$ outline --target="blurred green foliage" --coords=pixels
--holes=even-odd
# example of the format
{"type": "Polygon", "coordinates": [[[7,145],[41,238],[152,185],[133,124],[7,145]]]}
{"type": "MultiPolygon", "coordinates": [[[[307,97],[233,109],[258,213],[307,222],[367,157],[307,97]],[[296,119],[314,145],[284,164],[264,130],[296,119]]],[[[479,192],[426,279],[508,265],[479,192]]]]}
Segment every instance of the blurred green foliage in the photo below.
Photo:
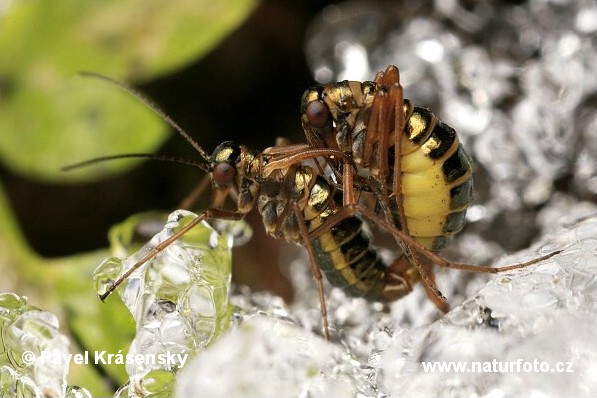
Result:
{"type": "MultiPolygon", "coordinates": [[[[155,114],[132,96],[105,82],[84,79],[77,75],[78,71],[89,70],[135,84],[157,78],[197,60],[212,49],[229,33],[240,25],[257,4],[257,0],[181,0],[176,2],[157,0],[117,0],[96,2],[72,0],[28,0],[2,3],[0,14],[0,161],[16,174],[37,181],[68,183],[90,180],[130,168],[133,162],[111,162],[70,173],[60,173],[60,168],[70,163],[104,154],[143,152],[151,153],[166,139],[169,129],[155,114]]],[[[94,294],[92,270],[108,252],[103,251],[50,260],[45,259],[33,253],[22,234],[0,185],[0,289],[29,296],[30,302],[58,315],[67,333],[86,350],[126,350],[134,332],[133,322],[123,305],[117,299],[103,305],[94,294]]],[[[112,396],[111,388],[127,380],[123,365],[100,369],[87,365],[71,367],[68,383],[86,387],[97,397],[112,396]],[[113,384],[103,382],[106,375],[113,384]]]]}
{"type": "Polygon", "coordinates": [[[0,159],[15,172],[37,180],[59,181],[106,176],[107,169],[130,167],[130,162],[117,162],[98,168],[92,168],[75,173],[63,174],[57,172],[67,159],[77,158],[84,159],[104,153],[151,152],[161,144],[167,135],[164,124],[129,94],[123,93],[105,83],[85,81],[76,75],[78,71],[89,70],[121,80],[142,82],[167,74],[202,56],[216,45],[228,33],[240,24],[256,4],[256,0],[226,0],[217,2],[204,0],[183,0],[172,2],[157,0],[138,0],[93,2],[73,0],[31,0],[11,2],[0,16],[0,129],[2,136],[0,159]]]}

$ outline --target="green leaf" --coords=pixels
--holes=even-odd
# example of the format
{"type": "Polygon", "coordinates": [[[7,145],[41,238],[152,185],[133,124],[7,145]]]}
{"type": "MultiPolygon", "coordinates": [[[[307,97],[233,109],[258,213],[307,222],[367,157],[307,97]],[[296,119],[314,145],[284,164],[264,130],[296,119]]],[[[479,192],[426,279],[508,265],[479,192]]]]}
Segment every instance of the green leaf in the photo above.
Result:
{"type": "Polygon", "coordinates": [[[98,72],[114,78],[141,81],[156,78],[196,60],[210,50],[243,21],[256,4],[256,0],[226,0],[217,2],[205,0],[182,0],[174,2],[159,0],[118,0],[95,2],[72,0],[30,0],[9,3],[0,16],[0,112],[0,132],[2,139],[0,146],[0,159],[15,172],[36,180],[62,182],[92,179],[125,169],[136,162],[114,162],[102,168],[91,168],[73,173],[59,173],[59,169],[67,164],[94,157],[119,153],[152,152],[168,137],[168,130],[158,117],[132,96],[109,84],[77,78],[77,72],[83,70],[98,72]]]}
{"type": "MultiPolygon", "coordinates": [[[[29,297],[28,303],[53,313],[60,317],[61,328],[68,330],[68,335],[74,337],[79,346],[71,341],[71,349],[74,354],[77,349],[100,350],[120,349],[130,343],[134,328],[134,324],[126,308],[116,301],[115,305],[108,306],[100,301],[94,291],[91,274],[101,259],[109,253],[105,251],[48,260],[44,259],[36,255],[27,244],[15,220],[1,185],[0,188],[0,261],[1,289],[5,292],[14,292],[29,297]]],[[[97,369],[92,365],[73,365],[70,369],[68,381],[70,385],[79,385],[92,391],[94,396],[111,396],[112,392],[107,387],[97,369]]],[[[128,377],[123,366],[112,365],[102,370],[119,384],[128,377]]]]}
{"type": "Polygon", "coordinates": [[[111,85],[76,76],[71,79],[48,79],[36,86],[29,81],[19,82],[19,89],[11,95],[10,101],[0,102],[0,111],[5,117],[0,118],[0,131],[4,132],[0,150],[0,158],[15,172],[33,179],[60,182],[102,177],[131,165],[132,161],[105,162],[93,167],[82,168],[72,172],[61,172],[61,168],[69,164],[106,154],[138,152],[151,153],[162,143],[168,132],[163,122],[133,97],[111,85]]]}

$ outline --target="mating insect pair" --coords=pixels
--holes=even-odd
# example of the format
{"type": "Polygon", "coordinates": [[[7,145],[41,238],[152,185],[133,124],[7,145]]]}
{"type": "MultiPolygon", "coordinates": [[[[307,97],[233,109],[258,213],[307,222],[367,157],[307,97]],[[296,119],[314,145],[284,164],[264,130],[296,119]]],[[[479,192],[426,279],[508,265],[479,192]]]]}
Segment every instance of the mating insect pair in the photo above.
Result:
{"type": "MultiPolygon", "coordinates": [[[[209,174],[213,188],[212,205],[177,233],[161,243],[116,280],[100,298],[104,300],[138,268],[202,221],[213,219],[239,220],[256,206],[268,234],[306,247],[319,295],[324,335],[330,338],[322,275],[322,270],[332,285],[342,288],[351,296],[384,302],[394,301],[409,293],[417,282],[422,281],[428,296],[440,310],[447,311],[446,299],[436,287],[433,275],[433,265],[476,272],[495,273],[525,267],[553,256],[557,252],[523,263],[494,268],[451,262],[437,255],[435,251],[442,249],[463,226],[465,213],[472,201],[472,163],[453,129],[440,121],[427,109],[414,106],[404,98],[397,67],[390,66],[369,82],[343,82],[315,87],[306,91],[301,102],[301,116],[307,144],[292,145],[283,140],[261,152],[227,141],[221,144],[209,155],[182,128],[135,90],[100,75],[88,74],[114,83],[132,93],[152,108],[197,150],[200,160],[191,163],[209,174]],[[379,255],[362,225],[368,221],[390,234],[400,250],[395,260],[387,264],[379,255]],[[230,197],[236,202],[231,208],[225,205],[230,197]]],[[[67,167],[74,168],[104,160],[131,157],[144,157],[166,160],[170,159],[144,154],[128,154],[98,158],[67,167]]]]}

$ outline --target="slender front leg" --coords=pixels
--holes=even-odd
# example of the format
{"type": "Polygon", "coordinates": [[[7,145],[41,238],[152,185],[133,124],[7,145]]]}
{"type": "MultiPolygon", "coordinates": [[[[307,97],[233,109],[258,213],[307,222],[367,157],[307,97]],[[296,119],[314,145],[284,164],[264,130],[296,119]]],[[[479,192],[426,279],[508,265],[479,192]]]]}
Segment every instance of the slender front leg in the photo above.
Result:
{"type": "Polygon", "coordinates": [[[150,252],[138,261],[115,281],[109,287],[104,293],[99,296],[102,301],[105,301],[108,296],[134,272],[140,267],[148,261],[152,259],[171,244],[189,231],[201,222],[207,220],[214,218],[232,220],[239,220],[243,218],[245,214],[243,213],[218,209],[207,209],[173,235],[160,243],[150,252]]]}
{"type": "Polygon", "coordinates": [[[327,309],[322,274],[317,259],[302,212],[297,203],[293,203],[293,207],[296,218],[298,222],[299,229],[304,246],[307,250],[313,275],[318,288],[321,314],[323,331],[326,340],[331,340],[327,315],[327,309]]]}

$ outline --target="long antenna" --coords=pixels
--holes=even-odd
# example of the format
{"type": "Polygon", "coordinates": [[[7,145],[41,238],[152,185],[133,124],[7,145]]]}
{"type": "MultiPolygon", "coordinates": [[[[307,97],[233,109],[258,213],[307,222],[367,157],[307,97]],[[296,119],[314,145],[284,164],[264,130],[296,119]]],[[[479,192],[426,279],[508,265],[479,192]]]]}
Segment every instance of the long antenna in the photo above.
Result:
{"type": "Polygon", "coordinates": [[[209,160],[209,155],[191,136],[170,117],[148,98],[136,89],[123,83],[106,76],[94,72],[82,71],[78,73],[84,77],[90,77],[109,82],[109,83],[113,84],[127,92],[133,95],[151,109],[173,128],[207,161],[209,160]]]}
{"type": "Polygon", "coordinates": [[[137,158],[143,158],[153,160],[178,163],[197,167],[206,172],[209,172],[208,164],[176,158],[169,156],[151,154],[137,153],[127,153],[129,154],[124,154],[105,156],[89,159],[88,160],[66,166],[61,168],[62,171],[70,171],[78,168],[85,167],[89,165],[106,161],[118,159],[137,158]]]}

